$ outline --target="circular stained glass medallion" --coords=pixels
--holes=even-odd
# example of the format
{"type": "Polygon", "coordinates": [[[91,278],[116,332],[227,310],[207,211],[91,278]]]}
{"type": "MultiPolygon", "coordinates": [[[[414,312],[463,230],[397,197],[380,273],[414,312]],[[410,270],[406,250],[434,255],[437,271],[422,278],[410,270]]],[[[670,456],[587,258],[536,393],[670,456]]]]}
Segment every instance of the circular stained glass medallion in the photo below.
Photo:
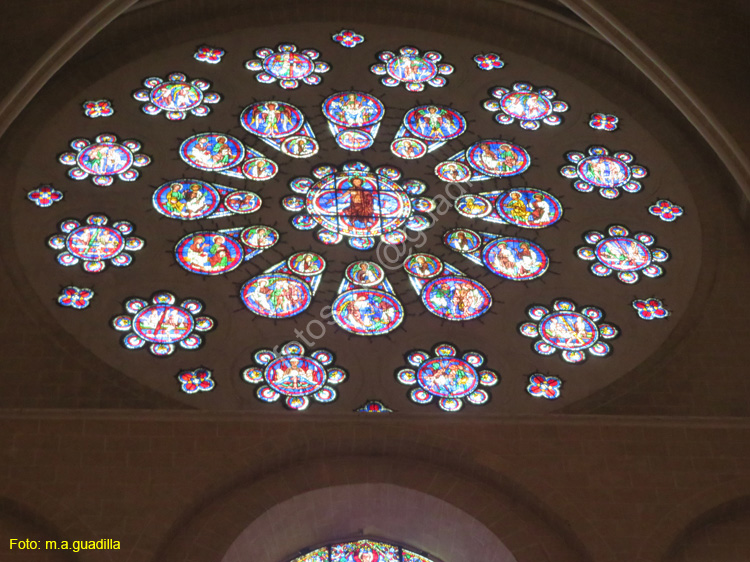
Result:
{"type": "Polygon", "coordinates": [[[79,227],[72,231],[68,236],[66,240],[66,246],[68,251],[74,256],[80,259],[88,261],[106,260],[116,256],[124,249],[125,242],[121,233],[115,229],[104,226],[97,226],[89,225],[79,227]]]}
{"type": "Polygon", "coordinates": [[[443,264],[438,258],[429,254],[418,253],[410,256],[405,260],[404,265],[405,270],[410,274],[421,279],[430,279],[440,274],[443,269],[443,264]]]}
{"type": "Polygon", "coordinates": [[[246,160],[242,166],[242,173],[249,179],[255,181],[265,181],[274,177],[278,171],[278,167],[276,163],[271,160],[264,157],[257,157],[246,160]]]}
{"type": "Polygon", "coordinates": [[[336,141],[338,145],[347,150],[356,151],[364,150],[371,147],[374,143],[374,139],[368,132],[357,130],[343,130],[336,137],[336,141]]]}
{"type": "Polygon", "coordinates": [[[558,200],[547,192],[531,188],[518,188],[507,191],[500,196],[496,203],[497,211],[504,220],[519,227],[537,229],[545,228],[557,222],[562,216],[563,211],[562,206],[558,200]]]}
{"type": "Polygon", "coordinates": [[[597,258],[604,264],[616,271],[637,271],[646,267],[651,263],[651,254],[646,245],[634,239],[623,237],[614,237],[602,240],[597,244],[595,250],[597,258]]]}
{"type": "Polygon", "coordinates": [[[178,306],[163,304],[158,304],[145,307],[138,312],[133,319],[132,330],[140,337],[149,342],[161,344],[169,344],[177,342],[185,338],[193,331],[194,323],[193,317],[186,311],[178,306]]]}
{"type": "Polygon", "coordinates": [[[332,306],[332,314],[337,324],[347,331],[359,335],[373,336],[387,333],[395,329],[403,321],[404,313],[402,305],[392,294],[372,289],[355,289],[342,293],[337,297],[332,306]]]}
{"type": "Polygon", "coordinates": [[[618,187],[625,184],[630,180],[631,174],[629,166],[618,159],[608,156],[601,155],[597,156],[592,156],[582,159],[577,165],[577,171],[580,177],[584,179],[589,183],[598,187],[618,187]]]}
{"type": "Polygon", "coordinates": [[[438,357],[424,362],[420,367],[417,373],[417,379],[420,386],[435,396],[454,398],[464,397],[472,393],[477,387],[479,383],[479,377],[474,367],[464,360],[452,357],[438,357]]]}
{"type": "Polygon", "coordinates": [[[128,149],[118,144],[105,142],[89,145],[78,153],[76,158],[77,164],[81,169],[89,174],[97,176],[109,176],[119,174],[129,169],[133,163],[134,158],[132,152],[128,149]]]}
{"type": "Polygon", "coordinates": [[[351,264],[346,268],[345,273],[346,278],[351,282],[358,285],[367,287],[377,285],[383,281],[385,274],[383,268],[376,263],[365,261],[359,261],[351,264]]]}
{"type": "Polygon", "coordinates": [[[219,275],[233,270],[241,264],[244,256],[241,245],[233,239],[216,232],[196,232],[185,237],[176,245],[175,254],[177,261],[182,267],[191,272],[206,275],[219,275]]]}
{"type": "Polygon", "coordinates": [[[270,227],[262,225],[253,225],[243,230],[240,235],[240,238],[244,244],[253,249],[264,249],[275,245],[279,239],[279,233],[274,229],[270,227]]]}
{"type": "Polygon", "coordinates": [[[598,329],[595,323],[584,315],[576,312],[568,311],[566,312],[554,312],[543,318],[539,324],[539,334],[545,342],[561,350],[577,351],[586,349],[594,344],[598,338],[598,329]]]}
{"type": "Polygon", "coordinates": [[[415,54],[401,54],[388,61],[386,68],[388,75],[401,82],[410,83],[422,83],[430,80],[437,76],[438,70],[437,65],[433,62],[415,54]]]}
{"type": "Polygon", "coordinates": [[[545,273],[549,264],[548,257],[542,248],[531,241],[520,238],[500,238],[485,246],[482,256],[483,262],[495,274],[506,279],[517,281],[524,281],[534,279],[545,273]]]}
{"type": "Polygon", "coordinates": [[[344,171],[326,176],[314,184],[307,193],[305,203],[307,212],[316,222],[329,231],[351,237],[375,237],[397,229],[406,222],[413,210],[408,194],[395,181],[371,173],[351,172],[344,171]]]}
{"type": "Polygon", "coordinates": [[[312,73],[315,65],[309,57],[301,53],[286,51],[273,54],[267,57],[263,61],[263,67],[266,72],[275,78],[281,80],[300,80],[312,73]]]}
{"type": "Polygon", "coordinates": [[[306,276],[319,275],[325,268],[325,262],[321,256],[312,252],[300,252],[291,256],[288,260],[288,266],[291,270],[300,275],[306,276]]]}
{"type": "Polygon", "coordinates": [[[265,379],[269,386],[281,394],[287,396],[303,396],[311,394],[322,388],[326,380],[326,374],[324,369],[317,361],[301,356],[283,356],[274,360],[266,366],[264,373],[265,379]]]}
{"type": "Polygon", "coordinates": [[[479,171],[491,176],[504,177],[517,175],[522,173],[530,166],[530,157],[527,151],[521,147],[504,140],[486,140],[473,144],[466,152],[467,158],[470,164],[479,171]]]}
{"type": "Polygon", "coordinates": [[[422,139],[432,141],[441,141],[453,139],[461,135],[466,129],[466,121],[460,113],[450,108],[431,105],[413,107],[406,114],[404,118],[404,126],[415,136],[422,139]]]}
{"type": "Polygon", "coordinates": [[[481,238],[476,232],[466,229],[456,229],[450,231],[445,234],[443,239],[445,244],[449,247],[459,252],[472,252],[481,246],[481,238]]]}
{"type": "Polygon", "coordinates": [[[252,279],[243,285],[240,296],[243,302],[248,309],[258,315],[270,318],[285,318],[294,316],[305,310],[309,305],[312,299],[312,293],[308,285],[294,276],[285,274],[263,274],[252,279]]]}
{"type": "Polygon", "coordinates": [[[280,101],[261,101],[247,106],[240,115],[240,124],[249,132],[262,138],[279,139],[295,134],[304,125],[304,117],[298,108],[290,104],[280,101]]]}
{"type": "Polygon", "coordinates": [[[465,194],[456,199],[454,205],[459,214],[471,218],[480,218],[489,215],[492,211],[492,204],[484,196],[473,194],[465,194]]]}
{"type": "Polygon", "coordinates": [[[491,306],[492,300],[489,291],[477,281],[463,276],[446,276],[429,281],[422,289],[421,297],[424,304],[431,313],[448,320],[457,321],[469,320],[477,317],[487,312],[491,306]]]}
{"type": "Polygon", "coordinates": [[[318,141],[311,137],[298,135],[296,136],[289,136],[282,141],[281,148],[282,152],[287,155],[296,158],[305,158],[313,155],[317,153],[319,149],[318,141]]]}
{"type": "Polygon", "coordinates": [[[208,216],[216,210],[220,202],[220,196],[217,190],[209,183],[193,179],[181,179],[165,183],[156,190],[153,197],[154,206],[158,212],[170,218],[185,220],[194,220],[203,218],[208,216]]]}
{"type": "Polygon", "coordinates": [[[159,108],[165,111],[188,111],[200,105],[203,99],[203,92],[195,86],[184,82],[165,82],[154,88],[150,93],[150,98],[152,103],[159,108]]]}
{"type": "Polygon", "coordinates": [[[423,156],[427,153],[427,145],[422,141],[418,139],[405,137],[394,140],[391,144],[391,152],[396,156],[408,160],[413,159],[417,159],[423,156]]]}
{"type": "Polygon", "coordinates": [[[236,191],[226,196],[224,203],[226,208],[235,213],[244,214],[255,212],[261,207],[262,201],[258,195],[249,191],[236,191]]]}
{"type": "Polygon", "coordinates": [[[238,165],[243,159],[245,155],[245,147],[237,138],[221,133],[201,133],[185,140],[180,147],[179,151],[183,160],[193,167],[207,171],[222,171],[238,165]]]}
{"type": "Polygon", "coordinates": [[[326,118],[335,124],[347,128],[372,126],[383,119],[385,108],[381,101],[368,93],[349,91],[334,94],[326,99],[322,105],[322,110],[326,118]]]}
{"type": "Polygon", "coordinates": [[[503,110],[509,115],[520,120],[528,120],[530,121],[542,119],[551,114],[553,110],[552,105],[548,99],[538,93],[531,91],[511,91],[502,96],[499,102],[503,110]]]}
{"type": "Polygon", "coordinates": [[[460,162],[446,161],[447,162],[442,162],[436,166],[435,171],[436,176],[440,179],[447,182],[463,182],[469,180],[472,174],[470,167],[460,162]]]}

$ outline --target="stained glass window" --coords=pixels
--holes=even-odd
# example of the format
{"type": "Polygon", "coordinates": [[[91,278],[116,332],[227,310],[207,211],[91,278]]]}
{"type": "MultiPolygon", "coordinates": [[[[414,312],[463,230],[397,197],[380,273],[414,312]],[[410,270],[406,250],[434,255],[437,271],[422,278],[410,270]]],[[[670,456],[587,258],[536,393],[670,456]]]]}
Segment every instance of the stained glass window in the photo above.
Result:
{"type": "Polygon", "coordinates": [[[458,153],[435,167],[435,175],[444,182],[473,182],[518,175],[527,170],[531,163],[530,155],[524,148],[511,142],[499,139],[487,139],[475,143],[465,150],[458,153]]]}
{"type": "Polygon", "coordinates": [[[105,187],[112,185],[115,177],[125,181],[133,181],[138,178],[140,172],[134,168],[144,167],[151,163],[151,157],[144,154],[137,154],[141,147],[141,143],[135,140],[127,140],[119,142],[117,136],[110,134],[100,134],[93,141],[83,138],[72,140],[70,145],[76,152],[66,152],[59,156],[59,162],[67,166],[73,166],[67,173],[71,178],[77,180],[83,180],[90,176],[93,183],[98,186],[105,187]]]}
{"type": "Polygon", "coordinates": [[[419,350],[408,353],[405,358],[411,367],[400,368],[396,373],[397,380],[404,385],[415,387],[409,392],[410,399],[417,404],[428,404],[435,399],[442,410],[452,412],[460,410],[466,402],[475,405],[485,404],[490,398],[489,392],[485,389],[496,385],[500,381],[497,372],[487,369],[478,370],[485,364],[485,357],[474,350],[459,355],[458,349],[450,344],[439,344],[434,347],[432,354],[419,350]]]}
{"type": "Polygon", "coordinates": [[[179,148],[180,157],[190,166],[201,171],[216,172],[232,177],[257,181],[267,181],[274,177],[278,171],[278,165],[258,151],[246,146],[238,139],[226,133],[208,132],[195,135],[185,140],[179,148]]]}
{"type": "Polygon", "coordinates": [[[361,151],[371,147],[374,143],[382,120],[385,113],[385,106],[380,100],[371,94],[355,91],[345,91],[333,94],[323,101],[322,110],[338,146],[345,150],[356,151],[361,151]]]}
{"type": "Polygon", "coordinates": [[[419,295],[426,309],[436,316],[447,320],[456,321],[470,320],[486,313],[492,305],[492,296],[486,287],[478,281],[467,276],[461,271],[432,254],[416,253],[408,257],[403,265],[404,269],[409,276],[412,285],[419,295]]]}
{"type": "Polygon", "coordinates": [[[514,237],[503,237],[495,234],[478,232],[468,229],[454,229],[447,232],[444,236],[444,244],[474,262],[484,266],[493,273],[505,279],[516,281],[526,281],[540,277],[546,272],[549,265],[549,258],[541,246],[527,239],[514,237]]]}
{"type": "Polygon", "coordinates": [[[563,208],[559,200],[546,191],[528,187],[520,187],[509,190],[466,194],[457,198],[454,203],[454,207],[459,214],[468,218],[477,218],[485,221],[513,225],[521,228],[536,229],[545,228],[554,224],[562,218],[563,208]]]}
{"type": "Polygon", "coordinates": [[[447,80],[444,76],[452,74],[454,69],[452,65],[440,62],[443,57],[441,53],[434,51],[428,51],[421,54],[419,49],[412,47],[400,47],[398,54],[391,51],[382,51],[377,58],[382,62],[371,65],[371,73],[382,76],[381,83],[386,86],[393,87],[403,84],[408,91],[417,92],[423,91],[426,83],[434,87],[441,87],[447,84],[447,80]]]}
{"type": "Polygon", "coordinates": [[[317,349],[307,354],[305,348],[297,342],[289,342],[283,346],[279,352],[265,349],[257,351],[254,355],[255,365],[242,370],[242,379],[251,384],[262,384],[256,391],[257,399],[266,402],[275,402],[284,395],[285,406],[293,410],[304,410],[309,406],[311,398],[320,403],[329,403],[336,399],[337,393],[333,387],[347,379],[347,372],[337,367],[333,367],[334,355],[326,349],[317,349]]]}
{"type": "Polygon", "coordinates": [[[549,87],[535,88],[530,84],[522,82],[516,82],[511,88],[497,87],[490,90],[491,99],[484,102],[483,107],[490,112],[496,112],[495,121],[500,124],[507,125],[516,122],[525,130],[538,130],[541,123],[554,126],[562,123],[562,117],[557,114],[568,111],[568,103],[555,99],[557,92],[549,87]]]}
{"type": "Polygon", "coordinates": [[[532,322],[523,323],[519,328],[522,335],[536,339],[532,346],[535,351],[542,355],[550,355],[559,350],[564,360],[570,363],[581,363],[587,359],[587,354],[598,356],[607,356],[611,351],[610,345],[604,341],[617,337],[619,331],[615,325],[601,322],[605,313],[597,307],[587,306],[578,311],[575,303],[566,299],[557,299],[549,310],[546,306],[534,305],[529,308],[527,313],[532,322]]]}
{"type": "Polygon", "coordinates": [[[426,553],[419,553],[414,549],[409,549],[379,540],[367,539],[362,539],[354,541],[335,543],[314,550],[294,558],[288,562],[434,562],[426,553]]]}
{"type": "Polygon", "coordinates": [[[423,214],[435,210],[435,203],[427,197],[415,197],[426,189],[426,184],[418,180],[401,181],[401,171],[391,166],[382,166],[374,170],[365,162],[351,161],[341,166],[340,170],[330,165],[318,166],[312,170],[312,178],[302,177],[294,179],[290,184],[291,190],[305,197],[291,196],[284,199],[283,204],[287,210],[298,213],[292,220],[292,225],[299,230],[311,230],[319,227],[316,237],[325,244],[337,244],[346,238],[350,247],[361,250],[372,249],[378,240],[388,244],[399,244],[405,241],[407,236],[404,230],[423,230],[433,223],[423,214]]]}
{"type": "Polygon", "coordinates": [[[357,33],[352,30],[342,29],[341,31],[333,35],[332,36],[332,40],[338,43],[344,47],[352,48],[363,42],[365,39],[363,35],[357,33]]]}
{"type": "Polygon", "coordinates": [[[203,303],[196,299],[187,299],[178,303],[174,294],[164,291],[154,294],[149,301],[139,298],[131,298],[123,304],[127,314],[115,317],[112,321],[112,325],[117,331],[127,332],[122,339],[122,344],[129,349],[139,349],[149,343],[149,351],[156,356],[166,356],[171,354],[179,347],[188,350],[195,350],[203,344],[203,337],[195,332],[206,332],[212,330],[215,325],[213,318],[206,316],[197,316],[204,308],[203,303]]]}
{"type": "Polygon", "coordinates": [[[84,270],[90,273],[98,273],[104,270],[107,263],[120,267],[127,267],[133,260],[131,253],[142,249],[144,245],[144,240],[134,236],[127,236],[134,231],[134,227],[129,221],[118,221],[110,225],[110,219],[101,213],[88,216],[83,223],[73,219],[64,220],[59,226],[60,233],[49,238],[48,246],[53,249],[62,251],[57,257],[57,261],[63,266],[73,266],[80,262],[84,270]]]}
{"type": "Polygon", "coordinates": [[[39,207],[48,207],[60,201],[64,198],[64,194],[60,191],[55,189],[52,185],[41,185],[36,189],[29,192],[28,191],[27,198],[39,207]]]}
{"type": "MultiPolygon", "coordinates": [[[[435,403],[446,412],[489,402],[500,374],[485,368],[479,351],[460,351],[451,344],[439,344],[430,352],[398,350],[408,329],[409,337],[437,318],[442,331],[460,330],[464,321],[495,336],[510,317],[517,338],[531,338],[530,362],[555,353],[570,365],[609,355],[620,328],[604,320],[605,310],[623,311],[646,320],[669,318],[679,302],[667,293],[622,295],[617,283],[591,278],[609,276],[636,288],[636,281],[665,277],[674,242],[663,232],[685,227],[693,217],[670,224],[685,214],[691,199],[675,184],[663,195],[642,180],[650,173],[631,152],[601,146],[595,139],[619,127],[617,116],[584,105],[570,81],[559,76],[553,87],[502,79],[510,54],[476,50],[440,52],[395,42],[393,49],[370,53],[362,35],[351,29],[326,29],[310,47],[286,39],[232,54],[251,74],[234,65],[244,85],[227,80],[232,65],[215,66],[226,54],[223,48],[207,45],[191,48],[169,67],[186,71],[136,75],[127,109],[109,88],[93,92],[69,105],[82,126],[79,138],[59,135],[55,143],[72,147],[57,156],[59,177],[25,180],[24,196],[52,219],[42,238],[55,256],[45,265],[72,277],[56,281],[48,300],[79,311],[65,317],[82,317],[113,301],[106,288],[76,277],[154,279],[140,270],[161,251],[179,281],[206,288],[232,284],[223,294],[234,305],[236,323],[228,338],[251,332],[262,340],[265,326],[297,328],[318,314],[331,329],[328,338],[374,356],[405,355],[408,365],[387,383],[410,385],[406,395],[413,404],[435,403]],[[578,305],[567,297],[541,302],[534,295],[560,281],[568,288],[590,283],[613,287],[596,305],[578,305]],[[79,209],[84,178],[103,188],[96,209],[67,214],[65,208],[79,209]],[[626,215],[628,224],[588,224],[601,204],[626,215]],[[123,119],[126,111],[134,118],[127,131],[97,133],[98,125],[123,119]],[[140,178],[151,199],[146,217],[135,216],[140,178]],[[594,190],[607,200],[643,191],[643,195],[600,204],[584,195],[594,190]],[[510,306],[526,308],[526,319],[508,315],[510,306]],[[140,136],[159,127],[166,132],[159,140],[140,136]],[[590,144],[564,146],[572,138],[594,139],[590,144]],[[202,130],[194,125],[210,112],[212,121],[202,130]],[[544,144],[555,155],[553,161],[539,157],[544,144]],[[577,119],[563,119],[570,107],[576,108],[577,119]],[[455,70],[462,80],[448,83],[455,70]],[[123,208],[124,216],[104,215],[123,208]]],[[[127,349],[147,348],[155,357],[198,348],[217,320],[202,313],[212,289],[203,294],[160,283],[145,291],[117,295],[125,311],[113,311],[111,323],[127,349]]],[[[329,364],[334,352],[290,342],[282,349],[260,353],[241,375],[261,402],[283,401],[293,411],[332,401],[347,373],[329,364]]],[[[512,357],[510,379],[525,396],[558,399],[563,379],[512,357]]],[[[187,394],[209,391],[227,372],[226,358],[201,359],[203,366],[171,374],[187,394]]],[[[370,388],[345,405],[346,412],[388,412],[406,405],[364,398],[389,395],[370,388]]],[[[374,542],[361,555],[385,560],[389,555],[374,542]]],[[[360,561],[356,543],[347,543],[336,554],[360,561]]],[[[305,560],[330,559],[333,547],[324,547],[305,560]]],[[[401,561],[423,559],[393,546],[401,561]]],[[[668,322],[641,322],[645,329],[662,329],[668,322]]],[[[568,386],[567,365],[557,363],[568,386]]]]}
{"type": "Polygon", "coordinates": [[[164,79],[157,77],[151,77],[144,80],[143,84],[146,88],[135,91],[133,95],[134,99],[143,102],[141,110],[148,115],[156,115],[163,113],[167,119],[175,121],[185,119],[188,113],[200,117],[208,115],[211,110],[210,105],[218,103],[222,99],[218,93],[208,91],[212,84],[204,79],[191,80],[183,73],[172,73],[164,79]]]}
{"type": "Polygon", "coordinates": [[[367,261],[359,261],[351,264],[346,268],[344,278],[340,286],[338,296],[332,305],[332,315],[335,322],[343,329],[353,334],[369,336],[385,334],[397,328],[405,316],[403,306],[395,294],[385,275],[384,269],[376,263],[367,261]]]}
{"type": "Polygon", "coordinates": [[[657,262],[661,263],[669,259],[669,253],[661,248],[652,247],[656,240],[653,235],[643,232],[632,235],[625,226],[615,225],[609,228],[606,234],[598,231],[590,231],[584,235],[584,240],[591,246],[582,246],[577,249],[578,258],[593,262],[590,269],[593,274],[601,277],[608,276],[615,272],[618,279],[623,283],[632,284],[637,282],[640,278],[640,273],[648,277],[660,277],[663,273],[663,268],[657,262]]]}
{"type": "Polygon", "coordinates": [[[322,256],[312,252],[299,252],[271,267],[261,274],[252,278],[242,286],[240,294],[243,304],[251,311],[260,316],[271,318],[287,318],[298,315],[308,308],[318,288],[326,263],[322,256]]]}
{"type": "Polygon", "coordinates": [[[632,164],[636,159],[630,152],[620,151],[610,155],[611,150],[600,146],[593,146],[588,149],[587,154],[575,151],[566,154],[566,159],[573,165],[565,165],[560,170],[561,175],[567,178],[574,179],[573,185],[574,189],[586,193],[598,188],[600,195],[607,199],[615,199],[621,195],[621,190],[630,193],[636,193],[642,189],[642,185],[638,180],[646,176],[649,172],[645,167],[632,164]]]}
{"type": "Polygon", "coordinates": [[[259,71],[255,78],[260,82],[268,84],[276,82],[284,89],[296,89],[300,82],[309,85],[319,85],[322,79],[320,74],[330,71],[330,64],[318,60],[320,54],[317,50],[311,49],[298,50],[297,46],[293,44],[281,44],[275,49],[264,47],[256,50],[255,55],[259,58],[246,61],[245,66],[249,71],[259,71]]]}
{"type": "Polygon", "coordinates": [[[246,107],[240,115],[240,123],[243,128],[277,150],[289,156],[296,158],[307,158],[317,154],[319,146],[314,133],[301,110],[291,104],[280,101],[260,101],[246,107]]]}
{"type": "Polygon", "coordinates": [[[235,214],[247,214],[255,212],[261,207],[262,201],[259,195],[251,191],[241,190],[197,179],[182,178],[168,181],[156,189],[153,196],[153,206],[158,212],[167,217],[179,220],[189,221],[207,218],[214,219],[235,214]]]}
{"type": "Polygon", "coordinates": [[[205,275],[218,275],[234,270],[243,262],[251,259],[277,243],[280,233],[271,227],[263,225],[255,225],[244,228],[237,228],[212,231],[203,231],[191,233],[179,241],[175,248],[175,257],[178,264],[189,272],[205,275]]]}
{"type": "Polygon", "coordinates": [[[465,118],[457,111],[449,107],[433,105],[415,106],[407,111],[403,119],[403,123],[397,132],[390,147],[392,154],[400,158],[411,160],[419,158],[443,146],[450,140],[457,138],[465,132],[467,127],[465,118]]]}

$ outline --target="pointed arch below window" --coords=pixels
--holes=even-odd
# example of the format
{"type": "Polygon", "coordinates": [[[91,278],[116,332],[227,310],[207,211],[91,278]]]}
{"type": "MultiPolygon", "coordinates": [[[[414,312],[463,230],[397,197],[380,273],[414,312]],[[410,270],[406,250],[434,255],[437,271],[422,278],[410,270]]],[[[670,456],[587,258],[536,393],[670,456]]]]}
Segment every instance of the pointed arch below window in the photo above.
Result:
{"type": "Polygon", "coordinates": [[[315,558],[313,554],[332,545],[355,542],[366,539],[390,544],[409,552],[405,558],[374,558],[371,562],[454,562],[460,560],[481,560],[485,562],[518,562],[515,556],[495,533],[469,513],[442,499],[415,489],[387,483],[371,482],[321,487],[291,497],[266,510],[239,533],[222,557],[220,562],[246,562],[251,559],[267,562],[369,562],[352,557],[315,558]]]}

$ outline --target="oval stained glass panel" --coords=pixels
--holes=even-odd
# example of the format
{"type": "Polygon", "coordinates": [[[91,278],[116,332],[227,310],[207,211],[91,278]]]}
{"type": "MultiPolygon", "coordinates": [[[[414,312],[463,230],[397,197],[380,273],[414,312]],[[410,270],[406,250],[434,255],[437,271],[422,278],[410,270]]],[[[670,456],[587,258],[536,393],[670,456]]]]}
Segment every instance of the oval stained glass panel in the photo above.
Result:
{"type": "Polygon", "coordinates": [[[617,159],[609,156],[593,156],[582,159],[577,165],[578,176],[594,186],[607,188],[618,187],[626,183],[630,180],[631,174],[629,166],[617,159]]]}
{"type": "Polygon", "coordinates": [[[325,384],[326,376],[325,370],[317,361],[301,356],[283,356],[274,360],[265,368],[264,377],[271,388],[286,396],[303,396],[311,394],[319,390],[325,384]]]}
{"type": "Polygon", "coordinates": [[[503,177],[518,175],[524,172],[530,166],[530,157],[527,151],[521,147],[504,140],[485,140],[472,145],[466,152],[467,159],[474,168],[490,176],[503,177]]]}
{"type": "Polygon", "coordinates": [[[337,297],[333,304],[332,314],[337,324],[347,331],[360,335],[379,335],[387,333],[395,329],[403,321],[404,313],[402,305],[394,295],[381,291],[370,289],[355,289],[343,293],[337,297]]]}
{"type": "Polygon", "coordinates": [[[422,301],[429,311],[435,315],[448,320],[457,321],[469,320],[477,317],[487,312],[491,306],[492,300],[489,291],[480,283],[470,278],[459,276],[449,276],[438,278],[428,282],[423,288],[421,295],[422,301]]]}
{"type": "Polygon", "coordinates": [[[497,199],[496,206],[497,211],[504,220],[519,227],[535,229],[545,228],[559,221],[562,216],[563,210],[561,203],[554,197],[545,191],[529,188],[517,188],[505,192],[497,199]]]}
{"type": "Polygon", "coordinates": [[[431,359],[422,364],[417,373],[417,379],[420,386],[432,394],[439,397],[460,398],[470,394],[478,387],[479,379],[476,369],[462,359],[444,357],[431,359]]]}
{"type": "Polygon", "coordinates": [[[544,317],[539,325],[539,333],[543,341],[559,349],[574,351],[583,350],[593,345],[598,339],[598,328],[593,321],[580,313],[572,312],[555,312],[544,317]]]}
{"type": "Polygon", "coordinates": [[[186,139],[179,148],[180,157],[190,165],[198,169],[208,171],[222,171],[238,165],[243,159],[245,155],[245,147],[237,138],[221,133],[202,133],[186,139]]]}
{"type": "Polygon", "coordinates": [[[89,261],[104,260],[112,258],[118,255],[124,248],[125,243],[122,234],[115,229],[103,226],[82,226],[72,231],[66,240],[66,246],[69,252],[74,256],[83,260],[89,261]]]}
{"type": "Polygon", "coordinates": [[[240,296],[246,307],[251,311],[261,316],[272,318],[285,318],[294,316],[304,311],[309,305],[312,299],[312,293],[308,285],[294,276],[283,274],[263,274],[252,279],[243,285],[240,296]]]}
{"type": "Polygon", "coordinates": [[[151,102],[156,106],[165,111],[188,111],[200,105],[203,99],[203,94],[200,89],[190,84],[178,82],[165,82],[153,89],[150,94],[151,102]]]}
{"type": "Polygon", "coordinates": [[[80,168],[89,174],[96,176],[109,176],[119,174],[129,169],[133,163],[133,155],[129,149],[114,143],[97,143],[86,147],[77,154],[77,163],[80,168]]]}
{"type": "Polygon", "coordinates": [[[233,270],[241,264],[244,256],[241,245],[232,238],[213,232],[199,232],[188,235],[179,242],[175,249],[175,255],[178,262],[182,267],[191,272],[206,275],[219,275],[233,270]]]}
{"type": "Polygon", "coordinates": [[[185,338],[193,331],[194,325],[193,317],[188,312],[181,308],[173,305],[160,304],[145,307],[136,314],[133,320],[132,330],[140,337],[149,342],[161,344],[169,344],[177,342],[185,338]]]}
{"type": "Polygon", "coordinates": [[[188,179],[181,179],[163,184],[154,192],[153,201],[154,208],[160,213],[170,218],[182,220],[194,220],[206,217],[216,210],[220,202],[220,196],[217,190],[211,185],[200,180],[188,179]]]}

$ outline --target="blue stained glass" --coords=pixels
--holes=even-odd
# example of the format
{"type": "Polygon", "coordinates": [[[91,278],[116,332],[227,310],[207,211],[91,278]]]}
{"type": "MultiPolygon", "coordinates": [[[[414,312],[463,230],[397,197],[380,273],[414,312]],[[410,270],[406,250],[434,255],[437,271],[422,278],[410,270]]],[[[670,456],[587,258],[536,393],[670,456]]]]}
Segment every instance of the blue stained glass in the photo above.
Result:
{"type": "Polygon", "coordinates": [[[325,263],[322,257],[312,252],[301,252],[278,264],[246,282],[241,289],[240,296],[243,303],[250,311],[260,316],[271,318],[287,318],[300,314],[309,306],[320,282],[325,263]]]}
{"type": "MultiPolygon", "coordinates": [[[[372,248],[378,239],[388,244],[400,244],[407,238],[402,229],[408,227],[422,229],[431,226],[431,222],[408,222],[411,218],[424,216],[415,214],[415,198],[399,183],[401,174],[397,168],[382,166],[373,172],[365,162],[351,161],[342,165],[339,170],[330,165],[318,166],[311,171],[317,181],[295,178],[290,185],[293,191],[305,192],[304,209],[292,219],[292,225],[301,230],[310,230],[319,224],[318,239],[327,244],[334,244],[346,237],[351,247],[364,250],[372,248]]],[[[420,209],[432,209],[436,203],[422,196],[416,202],[420,209]]],[[[411,183],[412,189],[422,187],[411,183]]]]}
{"type": "Polygon", "coordinates": [[[477,142],[464,151],[456,154],[448,160],[440,163],[435,170],[437,177],[443,181],[450,182],[480,181],[489,179],[493,177],[508,177],[521,174],[527,170],[531,163],[530,155],[524,148],[508,141],[502,140],[489,139],[477,142]]]}
{"type": "Polygon", "coordinates": [[[339,289],[339,294],[332,306],[332,315],[335,322],[345,330],[355,334],[368,336],[381,335],[392,331],[399,326],[405,315],[402,304],[395,295],[382,267],[377,263],[365,261],[351,263],[346,269],[344,278],[339,289]]]}
{"type": "Polygon", "coordinates": [[[338,393],[329,385],[337,385],[347,378],[347,372],[339,368],[325,368],[333,362],[333,354],[327,350],[320,349],[308,356],[302,344],[291,342],[282,347],[280,353],[268,350],[259,350],[253,355],[257,367],[249,367],[242,370],[241,376],[244,381],[253,384],[264,384],[256,389],[256,397],[265,402],[274,402],[284,395],[286,406],[293,410],[304,410],[309,406],[311,397],[317,402],[328,403],[336,399],[338,393]]]}
{"type": "Polygon", "coordinates": [[[479,386],[490,387],[498,383],[499,377],[495,372],[487,369],[480,371],[476,370],[483,365],[485,360],[482,354],[471,351],[460,357],[455,346],[448,344],[436,344],[431,355],[423,351],[412,351],[405,356],[408,363],[418,368],[418,370],[400,368],[396,373],[397,380],[402,384],[413,387],[407,395],[417,404],[426,404],[432,402],[436,397],[438,406],[444,411],[453,412],[462,409],[465,400],[474,405],[485,404],[490,398],[489,392],[479,386]]]}

